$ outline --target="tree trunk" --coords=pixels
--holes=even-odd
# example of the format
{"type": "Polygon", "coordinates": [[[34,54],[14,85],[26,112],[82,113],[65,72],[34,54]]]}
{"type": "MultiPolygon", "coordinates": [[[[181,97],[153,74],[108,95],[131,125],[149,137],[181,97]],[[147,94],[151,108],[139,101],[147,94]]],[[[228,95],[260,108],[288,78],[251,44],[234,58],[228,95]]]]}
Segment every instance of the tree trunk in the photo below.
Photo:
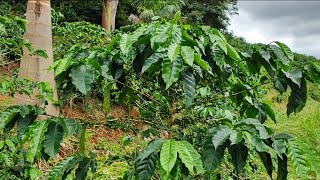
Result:
{"type": "MultiPolygon", "coordinates": [[[[53,63],[52,36],[51,13],[51,9],[50,0],[28,0],[26,16],[27,21],[26,30],[24,37],[26,39],[31,43],[34,49],[41,49],[45,50],[48,55],[48,59],[43,58],[39,56],[31,56],[27,48],[23,48],[23,56],[21,61],[19,73],[19,77],[31,80],[35,82],[49,82],[54,92],[54,99],[57,100],[58,98],[56,88],[54,72],[52,71],[47,71],[48,67],[53,63]]],[[[24,104],[41,105],[40,101],[36,98],[37,92],[34,92],[31,98],[25,95],[15,94],[15,103],[20,104],[24,104]]],[[[58,108],[49,102],[50,103],[44,107],[48,115],[57,116],[60,114],[58,108]]]]}
{"type": "Polygon", "coordinates": [[[104,4],[103,2],[102,19],[102,27],[106,29],[109,32],[111,32],[115,30],[115,23],[117,8],[119,1],[120,0],[105,0],[104,4]]]}

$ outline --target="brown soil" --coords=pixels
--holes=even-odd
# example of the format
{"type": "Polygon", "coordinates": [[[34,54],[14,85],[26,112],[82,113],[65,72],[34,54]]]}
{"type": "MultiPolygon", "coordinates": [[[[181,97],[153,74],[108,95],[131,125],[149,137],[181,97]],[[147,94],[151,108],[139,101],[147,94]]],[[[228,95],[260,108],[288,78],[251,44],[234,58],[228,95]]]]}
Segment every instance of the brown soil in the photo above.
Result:
{"type": "Polygon", "coordinates": [[[12,75],[14,70],[18,68],[20,64],[20,62],[16,62],[6,65],[0,66],[0,73],[4,75],[8,76],[12,75]]]}

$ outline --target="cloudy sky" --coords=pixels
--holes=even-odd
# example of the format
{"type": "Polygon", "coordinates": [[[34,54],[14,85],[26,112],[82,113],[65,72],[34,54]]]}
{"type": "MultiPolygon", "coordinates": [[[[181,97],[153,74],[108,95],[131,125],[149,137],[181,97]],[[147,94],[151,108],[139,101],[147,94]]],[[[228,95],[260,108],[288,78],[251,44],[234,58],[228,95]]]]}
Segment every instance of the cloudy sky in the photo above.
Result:
{"type": "Polygon", "coordinates": [[[248,42],[255,43],[257,42],[268,43],[275,40],[286,43],[290,47],[297,52],[315,56],[315,57],[320,58],[320,1],[306,1],[302,0],[298,1],[252,1],[238,0],[239,15],[231,16],[231,24],[228,29],[233,31],[235,35],[244,37],[248,42]]]}

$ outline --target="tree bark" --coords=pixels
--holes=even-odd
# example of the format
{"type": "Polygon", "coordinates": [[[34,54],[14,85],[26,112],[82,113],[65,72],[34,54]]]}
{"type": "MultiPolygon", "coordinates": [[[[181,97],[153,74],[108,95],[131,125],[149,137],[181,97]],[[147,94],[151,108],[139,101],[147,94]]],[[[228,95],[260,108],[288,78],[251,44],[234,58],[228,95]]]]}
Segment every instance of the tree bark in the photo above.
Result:
{"type": "MultiPolygon", "coordinates": [[[[54,94],[54,99],[57,100],[58,98],[56,88],[54,72],[52,71],[47,71],[48,67],[53,63],[52,36],[51,13],[51,7],[50,0],[28,0],[26,16],[27,21],[26,30],[24,37],[26,39],[31,43],[34,49],[41,49],[45,50],[48,55],[48,59],[43,58],[39,56],[31,56],[29,50],[26,48],[23,49],[23,56],[21,61],[19,73],[19,77],[31,80],[35,82],[49,82],[53,90],[54,94]]],[[[31,97],[25,95],[15,94],[15,103],[20,104],[24,104],[41,105],[41,101],[36,98],[37,92],[35,91],[31,97]]],[[[59,109],[50,102],[44,107],[48,115],[55,116],[59,116],[59,109]]]]}
{"type": "Polygon", "coordinates": [[[119,1],[120,0],[105,0],[104,4],[103,2],[102,19],[102,27],[108,31],[109,32],[111,32],[115,30],[115,23],[117,8],[119,1]]]}

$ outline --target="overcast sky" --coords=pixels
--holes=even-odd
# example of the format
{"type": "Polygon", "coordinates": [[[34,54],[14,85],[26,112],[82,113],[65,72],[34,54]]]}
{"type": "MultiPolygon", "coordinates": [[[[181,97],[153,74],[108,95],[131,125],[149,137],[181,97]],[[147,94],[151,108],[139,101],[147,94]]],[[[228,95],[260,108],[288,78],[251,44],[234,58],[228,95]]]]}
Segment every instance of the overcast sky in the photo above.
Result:
{"type": "Polygon", "coordinates": [[[320,59],[320,1],[287,1],[249,1],[239,0],[238,3],[239,15],[235,15],[231,17],[231,25],[227,28],[233,31],[235,35],[244,37],[248,42],[255,43],[260,42],[265,43],[269,43],[272,41],[277,40],[286,44],[293,50],[297,52],[314,56],[320,59]]]}

